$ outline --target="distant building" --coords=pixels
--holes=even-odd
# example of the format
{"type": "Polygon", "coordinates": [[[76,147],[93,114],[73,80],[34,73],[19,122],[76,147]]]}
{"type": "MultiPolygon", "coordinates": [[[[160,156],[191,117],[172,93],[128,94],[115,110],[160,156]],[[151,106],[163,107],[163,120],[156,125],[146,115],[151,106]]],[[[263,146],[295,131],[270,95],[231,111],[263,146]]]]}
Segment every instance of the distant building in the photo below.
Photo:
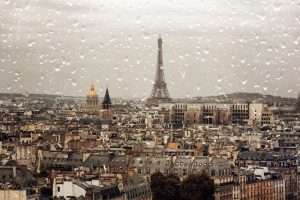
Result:
{"type": "Polygon", "coordinates": [[[10,184],[13,186],[15,186],[23,188],[33,187],[37,184],[36,179],[31,171],[28,170],[28,169],[21,166],[17,166],[12,164],[11,166],[0,166],[0,186],[6,184],[10,184]]]}
{"type": "Polygon", "coordinates": [[[184,120],[185,114],[187,110],[187,105],[185,104],[174,104],[171,108],[170,115],[171,127],[175,129],[182,128],[184,127],[184,120]]]}
{"type": "Polygon", "coordinates": [[[190,171],[190,167],[192,164],[193,160],[189,157],[182,156],[184,157],[177,157],[173,163],[172,169],[171,173],[173,173],[180,177],[185,177],[189,175],[190,171]]]}
{"type": "Polygon", "coordinates": [[[235,183],[233,186],[233,200],[255,200],[259,199],[272,200],[282,200],[286,199],[285,186],[285,180],[280,177],[273,177],[269,179],[262,180],[258,180],[256,179],[254,174],[247,174],[243,175],[239,175],[235,177],[235,183]]]}
{"type": "Polygon", "coordinates": [[[140,156],[142,157],[136,157],[131,160],[130,167],[135,170],[137,174],[142,175],[148,175],[148,176],[156,172],[160,172],[168,175],[171,165],[172,162],[170,158],[165,156],[157,157],[148,156],[150,157],[140,156]]]}
{"type": "Polygon", "coordinates": [[[53,184],[53,198],[56,199],[62,198],[67,199],[73,199],[96,200],[123,200],[123,196],[119,189],[116,185],[102,186],[93,183],[89,183],[81,181],[75,180],[67,180],[63,178],[55,178],[53,184]]]}
{"type": "Polygon", "coordinates": [[[288,154],[282,152],[266,151],[244,151],[239,153],[235,162],[235,164],[239,167],[246,167],[250,165],[264,166],[272,168],[289,168],[294,167],[297,165],[296,158],[294,155],[288,154]]]}
{"type": "Polygon", "coordinates": [[[0,199],[3,200],[29,200],[29,198],[27,198],[26,190],[20,190],[4,189],[0,189],[0,199]]]}
{"type": "Polygon", "coordinates": [[[199,124],[200,116],[200,110],[198,106],[191,106],[189,107],[188,107],[186,112],[184,114],[184,123],[186,127],[189,127],[199,124]]]}
{"type": "Polygon", "coordinates": [[[99,113],[99,109],[100,109],[98,104],[99,102],[98,96],[94,85],[92,84],[90,88],[86,97],[86,104],[84,110],[88,112],[90,114],[97,114],[99,113]]]}
{"type": "Polygon", "coordinates": [[[129,177],[128,182],[124,187],[124,200],[152,200],[152,195],[151,191],[150,184],[147,182],[142,178],[138,176],[132,176],[134,177],[129,177]]]}
{"type": "Polygon", "coordinates": [[[22,165],[26,165],[29,169],[32,169],[36,160],[37,150],[36,146],[27,144],[17,144],[15,148],[16,148],[16,158],[15,158],[18,164],[22,165]]]}
{"type": "Polygon", "coordinates": [[[249,105],[249,125],[256,126],[268,126],[272,125],[274,121],[274,117],[272,112],[270,111],[269,110],[266,104],[260,103],[252,103],[250,104],[249,105]]]}
{"type": "Polygon", "coordinates": [[[278,147],[276,147],[276,151],[277,150],[283,153],[297,154],[299,152],[300,146],[300,133],[298,132],[281,132],[278,139],[278,147]]]}
{"type": "Polygon", "coordinates": [[[250,165],[254,165],[263,167],[267,167],[280,173],[280,174],[285,182],[285,193],[286,199],[297,199],[299,195],[297,190],[298,186],[298,176],[296,168],[297,164],[297,160],[295,155],[288,154],[288,153],[268,151],[246,152],[239,152],[236,162],[237,167],[247,167],[250,165]]]}
{"type": "Polygon", "coordinates": [[[230,120],[230,112],[229,105],[227,104],[205,104],[201,105],[200,119],[200,123],[202,124],[215,125],[225,125],[229,124],[230,120]]]}
{"type": "Polygon", "coordinates": [[[70,171],[73,169],[82,165],[84,158],[83,154],[78,152],[72,152],[52,151],[43,151],[39,150],[37,161],[38,161],[38,166],[40,166],[41,170],[46,169],[57,169],[61,170],[70,171]]]}
{"type": "Polygon", "coordinates": [[[231,121],[233,124],[244,125],[248,123],[249,117],[249,103],[245,103],[243,104],[235,104],[231,105],[231,121]]]}

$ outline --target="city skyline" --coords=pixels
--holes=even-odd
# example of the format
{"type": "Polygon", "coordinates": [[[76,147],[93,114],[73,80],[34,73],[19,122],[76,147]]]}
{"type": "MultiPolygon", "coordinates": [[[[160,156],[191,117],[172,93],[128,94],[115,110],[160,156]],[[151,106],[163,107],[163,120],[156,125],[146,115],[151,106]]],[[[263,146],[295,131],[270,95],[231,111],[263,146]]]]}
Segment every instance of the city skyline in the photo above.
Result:
{"type": "Polygon", "coordinates": [[[299,53],[299,5],[293,1],[272,1],[268,2],[254,1],[244,3],[235,1],[230,4],[225,1],[199,2],[169,1],[165,2],[155,1],[150,2],[144,1],[137,3],[128,0],[123,6],[107,1],[75,1],[61,2],[53,1],[1,2],[0,7],[2,11],[1,18],[0,66],[1,92],[62,94],[74,96],[85,96],[92,81],[100,95],[108,86],[113,96],[129,98],[148,98],[154,81],[157,49],[156,42],[159,32],[164,40],[164,68],[170,96],[174,98],[183,97],[206,96],[239,92],[251,92],[292,97],[296,97],[299,91],[300,82],[299,53]]]}
{"type": "Polygon", "coordinates": [[[300,200],[300,0],[109,0],[0,0],[0,200],[205,200],[300,200]]]}

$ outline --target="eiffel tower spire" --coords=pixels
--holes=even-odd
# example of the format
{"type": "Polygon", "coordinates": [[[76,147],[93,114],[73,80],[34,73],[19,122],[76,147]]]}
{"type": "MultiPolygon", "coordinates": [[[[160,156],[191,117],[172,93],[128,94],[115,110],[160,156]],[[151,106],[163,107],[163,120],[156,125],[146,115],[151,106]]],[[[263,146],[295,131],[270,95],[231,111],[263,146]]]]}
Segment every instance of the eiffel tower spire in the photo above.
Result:
{"type": "Polygon", "coordinates": [[[151,95],[147,100],[147,104],[158,104],[164,102],[170,102],[171,100],[167,87],[167,85],[165,81],[163,63],[163,53],[162,44],[163,42],[161,37],[159,35],[158,42],[158,49],[157,62],[157,66],[155,78],[155,82],[152,90],[151,95]]]}

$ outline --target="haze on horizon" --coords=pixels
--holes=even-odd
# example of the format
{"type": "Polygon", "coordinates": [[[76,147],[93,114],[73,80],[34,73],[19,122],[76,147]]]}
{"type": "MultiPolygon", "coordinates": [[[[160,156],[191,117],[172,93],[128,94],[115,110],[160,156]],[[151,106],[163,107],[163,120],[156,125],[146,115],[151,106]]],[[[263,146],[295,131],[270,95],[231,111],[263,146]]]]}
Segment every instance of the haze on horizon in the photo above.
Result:
{"type": "Polygon", "coordinates": [[[236,92],[256,92],[268,94],[295,97],[300,90],[300,2],[296,0],[180,0],[122,0],[118,1],[102,0],[5,0],[0,2],[0,92],[20,92],[58,94],[77,96],[84,96],[93,82],[96,86],[99,96],[104,95],[105,88],[109,87],[111,96],[122,97],[145,98],[150,95],[155,73],[157,50],[157,38],[160,33],[163,39],[164,66],[166,80],[171,97],[205,96],[236,92]]]}

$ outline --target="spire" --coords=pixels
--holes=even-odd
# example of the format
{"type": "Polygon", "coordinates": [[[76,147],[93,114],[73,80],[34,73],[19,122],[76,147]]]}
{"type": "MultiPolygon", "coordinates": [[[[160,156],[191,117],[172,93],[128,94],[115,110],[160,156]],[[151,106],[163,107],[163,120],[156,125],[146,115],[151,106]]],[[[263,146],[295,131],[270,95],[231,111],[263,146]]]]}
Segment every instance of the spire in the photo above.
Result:
{"type": "Polygon", "coordinates": [[[111,100],[108,89],[107,87],[105,94],[102,104],[103,109],[110,109],[111,107],[111,103],[112,105],[111,100]]]}
{"type": "Polygon", "coordinates": [[[158,43],[158,66],[162,67],[163,63],[163,59],[162,46],[163,41],[162,40],[161,36],[159,34],[158,43]]]}

